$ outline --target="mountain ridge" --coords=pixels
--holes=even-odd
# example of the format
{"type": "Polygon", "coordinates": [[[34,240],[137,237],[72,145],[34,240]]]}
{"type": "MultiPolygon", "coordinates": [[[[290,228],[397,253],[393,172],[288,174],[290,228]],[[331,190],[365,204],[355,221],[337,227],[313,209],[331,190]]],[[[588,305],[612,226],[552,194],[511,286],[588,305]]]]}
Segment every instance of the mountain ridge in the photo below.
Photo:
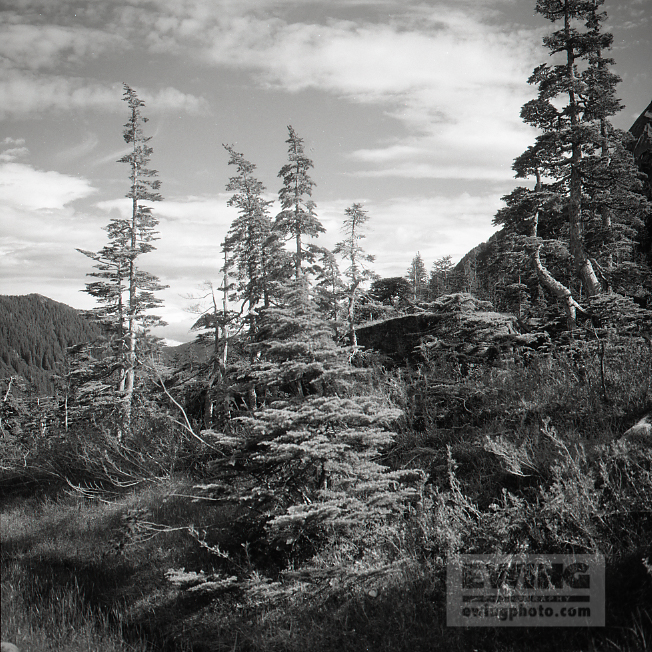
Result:
{"type": "Polygon", "coordinates": [[[0,295],[0,378],[19,376],[27,380],[39,395],[51,393],[54,387],[54,377],[64,370],[66,351],[68,347],[100,337],[102,333],[100,327],[84,318],[81,311],[37,293],[25,295],[0,295]]]}

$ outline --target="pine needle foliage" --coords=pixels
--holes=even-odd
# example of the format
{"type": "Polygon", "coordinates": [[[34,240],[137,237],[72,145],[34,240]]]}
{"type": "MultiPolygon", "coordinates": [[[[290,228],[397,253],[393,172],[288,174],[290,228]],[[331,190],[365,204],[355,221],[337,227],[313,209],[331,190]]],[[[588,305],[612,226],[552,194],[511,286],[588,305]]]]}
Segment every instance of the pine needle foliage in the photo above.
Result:
{"type": "Polygon", "coordinates": [[[419,471],[391,472],[381,461],[381,451],[392,443],[393,435],[389,428],[401,415],[401,411],[382,403],[372,395],[356,396],[356,390],[367,371],[354,368],[349,361],[350,351],[335,344],[333,328],[323,321],[311,296],[306,278],[288,284],[282,307],[271,307],[261,313],[260,341],[253,345],[256,354],[245,379],[249,388],[248,396],[256,396],[257,404],[250,414],[238,418],[232,433],[213,434],[212,444],[225,452],[224,462],[218,464],[216,482],[204,489],[211,497],[237,501],[248,518],[266,526],[267,537],[279,544],[314,543],[325,530],[349,531],[371,521],[387,518],[400,512],[409,500],[414,500],[425,475],[419,471]]]}
{"type": "Polygon", "coordinates": [[[517,178],[535,178],[535,188],[519,187],[503,198],[507,205],[495,215],[494,223],[502,225],[512,234],[524,237],[522,245],[534,268],[539,282],[565,306],[568,328],[574,328],[581,294],[591,298],[609,291],[636,291],[644,274],[635,255],[635,237],[647,209],[641,190],[640,174],[627,147],[628,137],[610,123],[610,118],[623,108],[615,94],[620,78],[609,69],[614,60],[604,55],[612,47],[613,35],[601,30],[607,14],[598,10],[605,0],[538,0],[535,11],[560,27],[542,40],[556,63],[539,65],[527,81],[538,88],[538,96],[522,106],[521,117],[525,123],[540,130],[536,143],[515,159],[513,166],[517,178]],[[562,282],[554,270],[555,250],[561,247],[569,259],[573,273],[568,282],[562,282]],[[545,247],[546,261],[541,258],[545,247]]]}
{"type": "Polygon", "coordinates": [[[375,261],[375,256],[366,253],[360,244],[360,240],[366,237],[363,232],[364,226],[369,218],[361,203],[355,203],[345,210],[345,217],[342,228],[345,238],[336,244],[333,253],[340,255],[348,264],[343,274],[350,280],[346,289],[347,301],[347,316],[349,343],[353,346],[357,345],[355,330],[356,318],[356,311],[359,301],[360,285],[376,276],[365,264],[375,261]]]}
{"type": "Polygon", "coordinates": [[[100,305],[89,313],[107,329],[114,344],[113,355],[119,367],[117,390],[125,394],[125,415],[128,422],[136,379],[137,360],[137,347],[153,326],[166,325],[157,317],[148,312],[160,306],[163,301],[154,295],[165,287],[156,276],[139,268],[136,263],[139,257],[155,249],[153,242],[158,239],[156,228],[158,221],[147,203],[160,201],[158,172],[148,167],[153,150],[149,144],[151,138],[144,135],[143,125],[149,120],[140,113],[144,103],[128,85],[124,84],[124,100],[129,106],[129,119],[125,125],[123,135],[125,142],[131,146],[131,151],[117,162],[129,164],[130,187],[125,196],[132,201],[131,215],[127,218],[113,218],[107,227],[109,242],[99,253],[77,249],[96,262],[95,270],[88,275],[100,279],[86,285],[85,291],[96,299],[100,305]]]}
{"type": "Polygon", "coordinates": [[[224,243],[225,250],[228,254],[228,264],[233,268],[235,276],[235,291],[230,295],[242,302],[252,336],[256,329],[256,308],[270,306],[274,292],[274,282],[284,274],[284,268],[289,266],[288,257],[277,234],[273,232],[269,209],[272,202],[264,198],[265,187],[254,175],[257,166],[244,158],[243,154],[236,151],[231,146],[223,145],[230,156],[229,165],[235,166],[237,171],[229,180],[225,190],[233,193],[227,203],[231,207],[237,208],[239,214],[232,223],[224,243]]]}
{"type": "Polygon", "coordinates": [[[424,261],[418,251],[411,262],[410,266],[407,271],[406,277],[412,289],[412,297],[416,302],[420,301],[427,300],[428,288],[428,273],[424,261]]]}
{"type": "Polygon", "coordinates": [[[342,278],[335,254],[328,249],[322,247],[316,266],[317,274],[315,280],[315,300],[320,310],[337,330],[340,326],[340,303],[344,296],[346,290],[346,286],[342,278]]]}
{"type": "Polygon", "coordinates": [[[314,167],[313,161],[304,155],[304,140],[298,136],[292,126],[288,126],[289,137],[287,141],[288,145],[288,162],[280,170],[278,177],[283,179],[283,186],[278,193],[282,211],[276,216],[275,229],[284,236],[295,241],[296,249],[294,256],[295,279],[299,279],[302,272],[302,264],[304,260],[310,263],[314,262],[314,252],[310,246],[306,247],[303,241],[306,236],[313,238],[326,231],[315,213],[316,204],[312,199],[312,190],[315,184],[309,174],[309,170],[314,167]]]}

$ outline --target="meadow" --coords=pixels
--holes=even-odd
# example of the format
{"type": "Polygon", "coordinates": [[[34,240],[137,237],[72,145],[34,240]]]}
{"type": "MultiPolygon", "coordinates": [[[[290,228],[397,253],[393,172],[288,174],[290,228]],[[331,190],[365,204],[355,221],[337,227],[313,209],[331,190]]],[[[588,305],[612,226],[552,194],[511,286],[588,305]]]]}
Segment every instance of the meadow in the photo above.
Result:
{"type": "Polygon", "coordinates": [[[291,551],[275,548],[248,530],[236,508],[206,498],[205,488],[211,481],[211,458],[195,442],[187,442],[184,456],[172,445],[160,454],[149,475],[109,487],[95,466],[96,477],[77,482],[81,463],[62,445],[53,445],[34,468],[57,468],[57,475],[44,476],[16,465],[3,471],[1,512],[2,638],[26,651],[265,650],[363,650],[540,651],[642,651],[652,648],[652,448],[649,441],[632,441],[620,436],[651,405],[652,351],[645,340],[610,336],[601,347],[581,342],[572,356],[566,350],[462,370],[453,357],[433,354],[418,366],[387,369],[367,358],[375,376],[366,389],[404,412],[394,428],[394,443],[382,452],[382,462],[393,469],[420,468],[428,477],[417,502],[397,520],[352,527],[347,535],[325,529],[318,538],[291,551]],[[495,552],[602,553],[607,563],[606,628],[458,628],[446,626],[446,560],[452,555],[495,552]],[[63,481],[65,465],[74,471],[63,481]]]}

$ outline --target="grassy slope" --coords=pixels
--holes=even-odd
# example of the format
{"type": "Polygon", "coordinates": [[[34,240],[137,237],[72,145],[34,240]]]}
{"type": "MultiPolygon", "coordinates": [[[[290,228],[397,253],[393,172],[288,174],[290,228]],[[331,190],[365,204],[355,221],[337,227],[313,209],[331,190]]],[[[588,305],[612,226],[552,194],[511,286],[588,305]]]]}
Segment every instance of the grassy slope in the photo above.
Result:
{"type": "Polygon", "coordinates": [[[564,358],[540,360],[525,366],[473,370],[465,379],[448,359],[432,359],[420,374],[406,375],[391,385],[391,400],[403,406],[407,415],[389,460],[395,465],[417,464],[429,472],[433,481],[430,496],[401,526],[359,533],[355,543],[337,537],[326,541],[310,565],[324,570],[323,582],[302,582],[299,574],[278,575],[280,560],[259,546],[245,547],[234,515],[208,503],[191,502],[192,482],[181,478],[157,481],[123,496],[83,498],[78,495],[7,500],[2,508],[2,639],[16,642],[23,650],[311,650],[433,650],[560,650],[643,650],[652,648],[652,583],[640,559],[651,554],[652,449],[607,443],[625,430],[650,397],[650,353],[644,345],[625,349],[609,345],[603,385],[598,357],[590,355],[578,363],[564,358]],[[458,539],[463,550],[471,544],[511,549],[529,538],[531,546],[563,546],[555,537],[579,537],[580,545],[593,545],[578,532],[589,533],[608,556],[608,627],[604,630],[539,630],[445,627],[445,553],[458,539]],[[244,580],[244,589],[207,592],[185,590],[167,581],[166,570],[182,568],[222,578],[235,575],[244,580]],[[193,523],[218,555],[201,547],[183,528],[193,523]],[[458,465],[455,476],[464,494],[452,494],[448,449],[458,465]],[[525,477],[509,471],[516,459],[530,468],[525,477]],[[551,428],[570,453],[560,455],[551,428]],[[507,487],[521,502],[510,502],[501,491],[507,487]],[[611,501],[598,520],[593,517],[605,500],[611,501]]]}

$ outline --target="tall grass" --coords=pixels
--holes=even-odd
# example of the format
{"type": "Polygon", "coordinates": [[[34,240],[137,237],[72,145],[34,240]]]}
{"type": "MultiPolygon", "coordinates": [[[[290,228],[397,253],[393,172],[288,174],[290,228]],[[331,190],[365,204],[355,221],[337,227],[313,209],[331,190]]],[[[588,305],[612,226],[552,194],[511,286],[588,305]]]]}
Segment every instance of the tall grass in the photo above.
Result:
{"type": "Polygon", "coordinates": [[[180,507],[171,496],[178,492],[183,493],[189,483],[179,480],[151,486],[120,496],[98,493],[93,500],[74,494],[61,494],[55,498],[14,499],[5,504],[0,515],[2,588],[2,640],[15,642],[22,650],[118,651],[160,649],[163,632],[148,628],[149,591],[155,592],[162,568],[174,563],[190,549],[190,561],[196,551],[183,526],[189,516],[202,519],[185,505],[180,507]],[[163,522],[161,527],[151,528],[149,519],[163,522]],[[140,528],[134,526],[134,515],[142,520],[140,528]]]}
{"type": "Polygon", "coordinates": [[[2,565],[2,640],[14,642],[21,650],[38,651],[79,652],[142,652],[153,649],[145,642],[131,638],[130,642],[124,641],[122,629],[129,618],[116,606],[108,612],[94,609],[88,604],[80,587],[74,580],[67,585],[53,587],[46,579],[28,574],[18,561],[2,565]]]}
{"type": "Polygon", "coordinates": [[[651,352],[644,343],[610,338],[603,343],[586,341],[528,361],[463,369],[451,358],[434,356],[421,366],[390,375],[378,369],[370,391],[385,392],[387,404],[402,407],[406,415],[382,460],[395,468],[420,467],[431,475],[418,501],[403,515],[345,531],[326,530],[307,556],[289,555],[287,567],[279,569],[277,551],[252,538],[236,513],[223,506],[194,500],[193,483],[210,481],[210,463],[184,461],[183,469],[201,469],[201,477],[143,481],[129,493],[109,494],[89,487],[85,496],[7,501],[2,510],[2,639],[13,641],[25,650],[242,650],[315,652],[376,650],[416,652],[426,650],[521,652],[642,652],[652,646],[652,446],[617,440],[651,402],[651,352]],[[465,552],[570,552],[601,551],[607,558],[607,627],[603,630],[447,628],[445,617],[446,557],[465,552]],[[171,568],[200,579],[185,585],[169,581],[171,568]],[[196,540],[184,530],[193,524],[196,540]]]}

